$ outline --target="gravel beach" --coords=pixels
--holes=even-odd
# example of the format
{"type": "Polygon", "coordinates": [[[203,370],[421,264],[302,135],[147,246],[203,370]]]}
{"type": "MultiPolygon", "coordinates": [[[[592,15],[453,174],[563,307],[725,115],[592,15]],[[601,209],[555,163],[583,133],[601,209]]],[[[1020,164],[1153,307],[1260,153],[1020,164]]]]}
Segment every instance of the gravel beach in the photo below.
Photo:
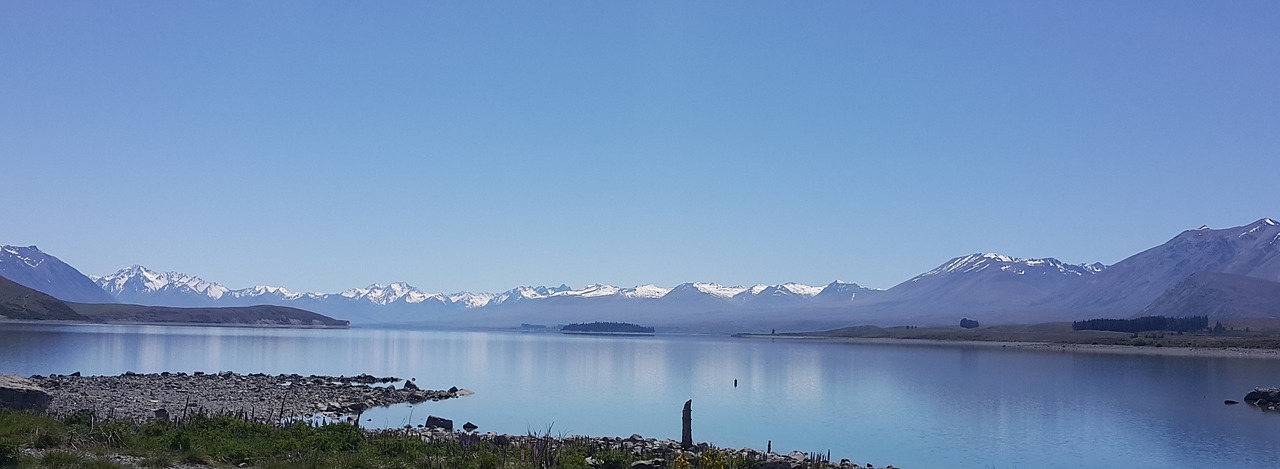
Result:
{"type": "Polygon", "coordinates": [[[52,396],[49,412],[60,415],[87,409],[99,417],[132,420],[141,420],[166,415],[170,418],[178,418],[188,412],[233,413],[261,419],[308,418],[320,414],[332,417],[359,413],[371,407],[447,399],[471,394],[466,389],[421,390],[412,382],[397,378],[362,375],[352,377],[285,374],[279,375],[223,373],[166,373],[148,374],[127,373],[117,376],[39,375],[29,378],[52,396]]]}

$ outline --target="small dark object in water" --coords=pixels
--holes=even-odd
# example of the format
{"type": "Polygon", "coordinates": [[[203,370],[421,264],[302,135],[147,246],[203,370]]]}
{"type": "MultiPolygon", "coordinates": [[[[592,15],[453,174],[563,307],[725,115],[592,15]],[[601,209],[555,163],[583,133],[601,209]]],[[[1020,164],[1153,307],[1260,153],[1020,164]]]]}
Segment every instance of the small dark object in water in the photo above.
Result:
{"type": "Polygon", "coordinates": [[[734,379],[734,387],[736,388],[738,385],[738,380],[736,379],[734,379]]]}
{"type": "Polygon", "coordinates": [[[1239,402],[1234,400],[1224,400],[1224,404],[1229,405],[1234,405],[1239,404],[1239,402]]]}
{"type": "Polygon", "coordinates": [[[473,423],[468,421],[462,427],[465,431],[470,432],[474,431],[474,430],[478,429],[478,426],[473,423]]]}

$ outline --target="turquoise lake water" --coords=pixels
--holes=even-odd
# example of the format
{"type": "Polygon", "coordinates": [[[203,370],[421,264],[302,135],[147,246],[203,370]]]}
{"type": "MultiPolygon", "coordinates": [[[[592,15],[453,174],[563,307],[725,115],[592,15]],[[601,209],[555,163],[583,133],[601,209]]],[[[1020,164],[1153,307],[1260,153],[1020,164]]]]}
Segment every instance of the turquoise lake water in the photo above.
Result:
{"type": "Polygon", "coordinates": [[[468,388],[475,396],[366,412],[364,425],[387,427],[421,424],[429,414],[479,424],[479,431],[630,436],[679,439],[681,406],[692,398],[694,438],[724,447],[765,447],[770,440],[775,451],[831,452],[833,458],[906,468],[1100,468],[1121,467],[1280,468],[1280,416],[1243,405],[1224,406],[1223,399],[1237,399],[1254,387],[1280,385],[1280,360],[1141,356],[1010,350],[976,347],[823,343],[693,336],[615,337],[571,336],[549,333],[428,331],[367,329],[320,330],[137,326],[0,324],[0,374],[119,374],[124,372],[215,371],[349,375],[364,373],[412,378],[425,389],[468,388]]]}

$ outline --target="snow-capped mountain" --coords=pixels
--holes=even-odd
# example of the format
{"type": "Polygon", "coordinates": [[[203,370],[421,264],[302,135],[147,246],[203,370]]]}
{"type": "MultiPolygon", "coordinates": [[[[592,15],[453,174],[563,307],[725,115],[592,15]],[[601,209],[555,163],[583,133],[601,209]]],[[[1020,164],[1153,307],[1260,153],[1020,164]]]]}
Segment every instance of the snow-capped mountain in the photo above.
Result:
{"type": "Polygon", "coordinates": [[[473,309],[482,307],[487,305],[497,296],[489,293],[458,292],[447,296],[450,303],[460,305],[467,309],[473,309]]]}
{"type": "Polygon", "coordinates": [[[521,286],[493,296],[484,306],[493,305],[509,304],[521,301],[544,299],[551,296],[555,293],[572,290],[566,285],[563,284],[558,287],[551,287],[539,286],[535,287],[521,286]]]}
{"type": "Polygon", "coordinates": [[[1099,263],[1074,265],[1065,263],[1053,258],[1031,259],[1019,259],[996,253],[977,253],[955,258],[933,269],[907,281],[914,283],[926,280],[930,277],[943,276],[960,273],[974,273],[992,269],[1017,275],[1050,276],[1061,275],[1081,277],[1098,273],[1106,267],[1099,263]]]}
{"type": "Polygon", "coordinates": [[[305,293],[293,292],[281,287],[267,286],[256,286],[248,288],[228,291],[225,295],[226,298],[251,302],[255,299],[264,298],[274,298],[282,300],[297,300],[305,298],[321,298],[328,295],[323,295],[312,293],[305,293]]]}
{"type": "Polygon", "coordinates": [[[406,304],[416,304],[429,301],[444,303],[449,300],[445,295],[425,292],[403,282],[395,282],[388,285],[374,284],[364,288],[354,288],[339,293],[340,296],[351,299],[365,301],[377,305],[384,306],[399,302],[406,304]]]}
{"type": "Polygon", "coordinates": [[[53,256],[41,251],[35,246],[22,247],[5,245],[0,247],[0,275],[16,283],[52,296],[60,300],[81,303],[115,303],[114,298],[95,285],[93,281],[76,269],[53,256]]]}
{"type": "MultiPolygon", "coordinates": [[[[951,259],[935,268],[899,284],[873,299],[871,311],[882,316],[912,318],[936,322],[957,315],[964,315],[969,317],[990,318],[997,314],[1012,313],[1039,322],[1059,319],[1034,315],[1047,307],[1040,306],[1047,298],[1079,286],[1105,269],[1101,264],[1069,264],[1053,258],[1023,259],[995,253],[978,253],[951,259]]],[[[1010,316],[997,316],[1004,320],[1010,316]]]]}
{"type": "Polygon", "coordinates": [[[109,275],[90,277],[99,287],[114,296],[117,301],[125,303],[148,304],[165,303],[164,306],[206,306],[214,304],[225,295],[229,293],[229,289],[219,284],[207,281],[195,276],[174,272],[157,272],[138,265],[134,265],[109,275]]]}

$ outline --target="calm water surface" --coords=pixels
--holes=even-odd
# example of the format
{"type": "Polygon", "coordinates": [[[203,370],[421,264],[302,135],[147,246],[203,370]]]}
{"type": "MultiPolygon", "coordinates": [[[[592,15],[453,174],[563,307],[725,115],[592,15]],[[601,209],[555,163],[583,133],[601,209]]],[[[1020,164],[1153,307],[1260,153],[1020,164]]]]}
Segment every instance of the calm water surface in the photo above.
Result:
{"type": "Polygon", "coordinates": [[[1280,362],[1267,360],[1082,354],[959,347],[820,343],[681,336],[618,338],[540,334],[359,329],[311,330],[138,326],[0,325],[0,373],[35,374],[220,371],[346,375],[365,373],[413,378],[424,388],[462,387],[477,391],[472,397],[366,412],[367,425],[390,427],[422,423],[428,414],[477,423],[483,431],[627,436],[636,432],[648,437],[679,439],[682,402],[693,398],[695,439],[727,447],[764,447],[772,439],[774,451],[831,451],[834,458],[909,468],[1020,468],[1123,467],[1280,468],[1280,414],[1267,414],[1250,407],[1222,405],[1258,385],[1280,385],[1280,362]]]}

